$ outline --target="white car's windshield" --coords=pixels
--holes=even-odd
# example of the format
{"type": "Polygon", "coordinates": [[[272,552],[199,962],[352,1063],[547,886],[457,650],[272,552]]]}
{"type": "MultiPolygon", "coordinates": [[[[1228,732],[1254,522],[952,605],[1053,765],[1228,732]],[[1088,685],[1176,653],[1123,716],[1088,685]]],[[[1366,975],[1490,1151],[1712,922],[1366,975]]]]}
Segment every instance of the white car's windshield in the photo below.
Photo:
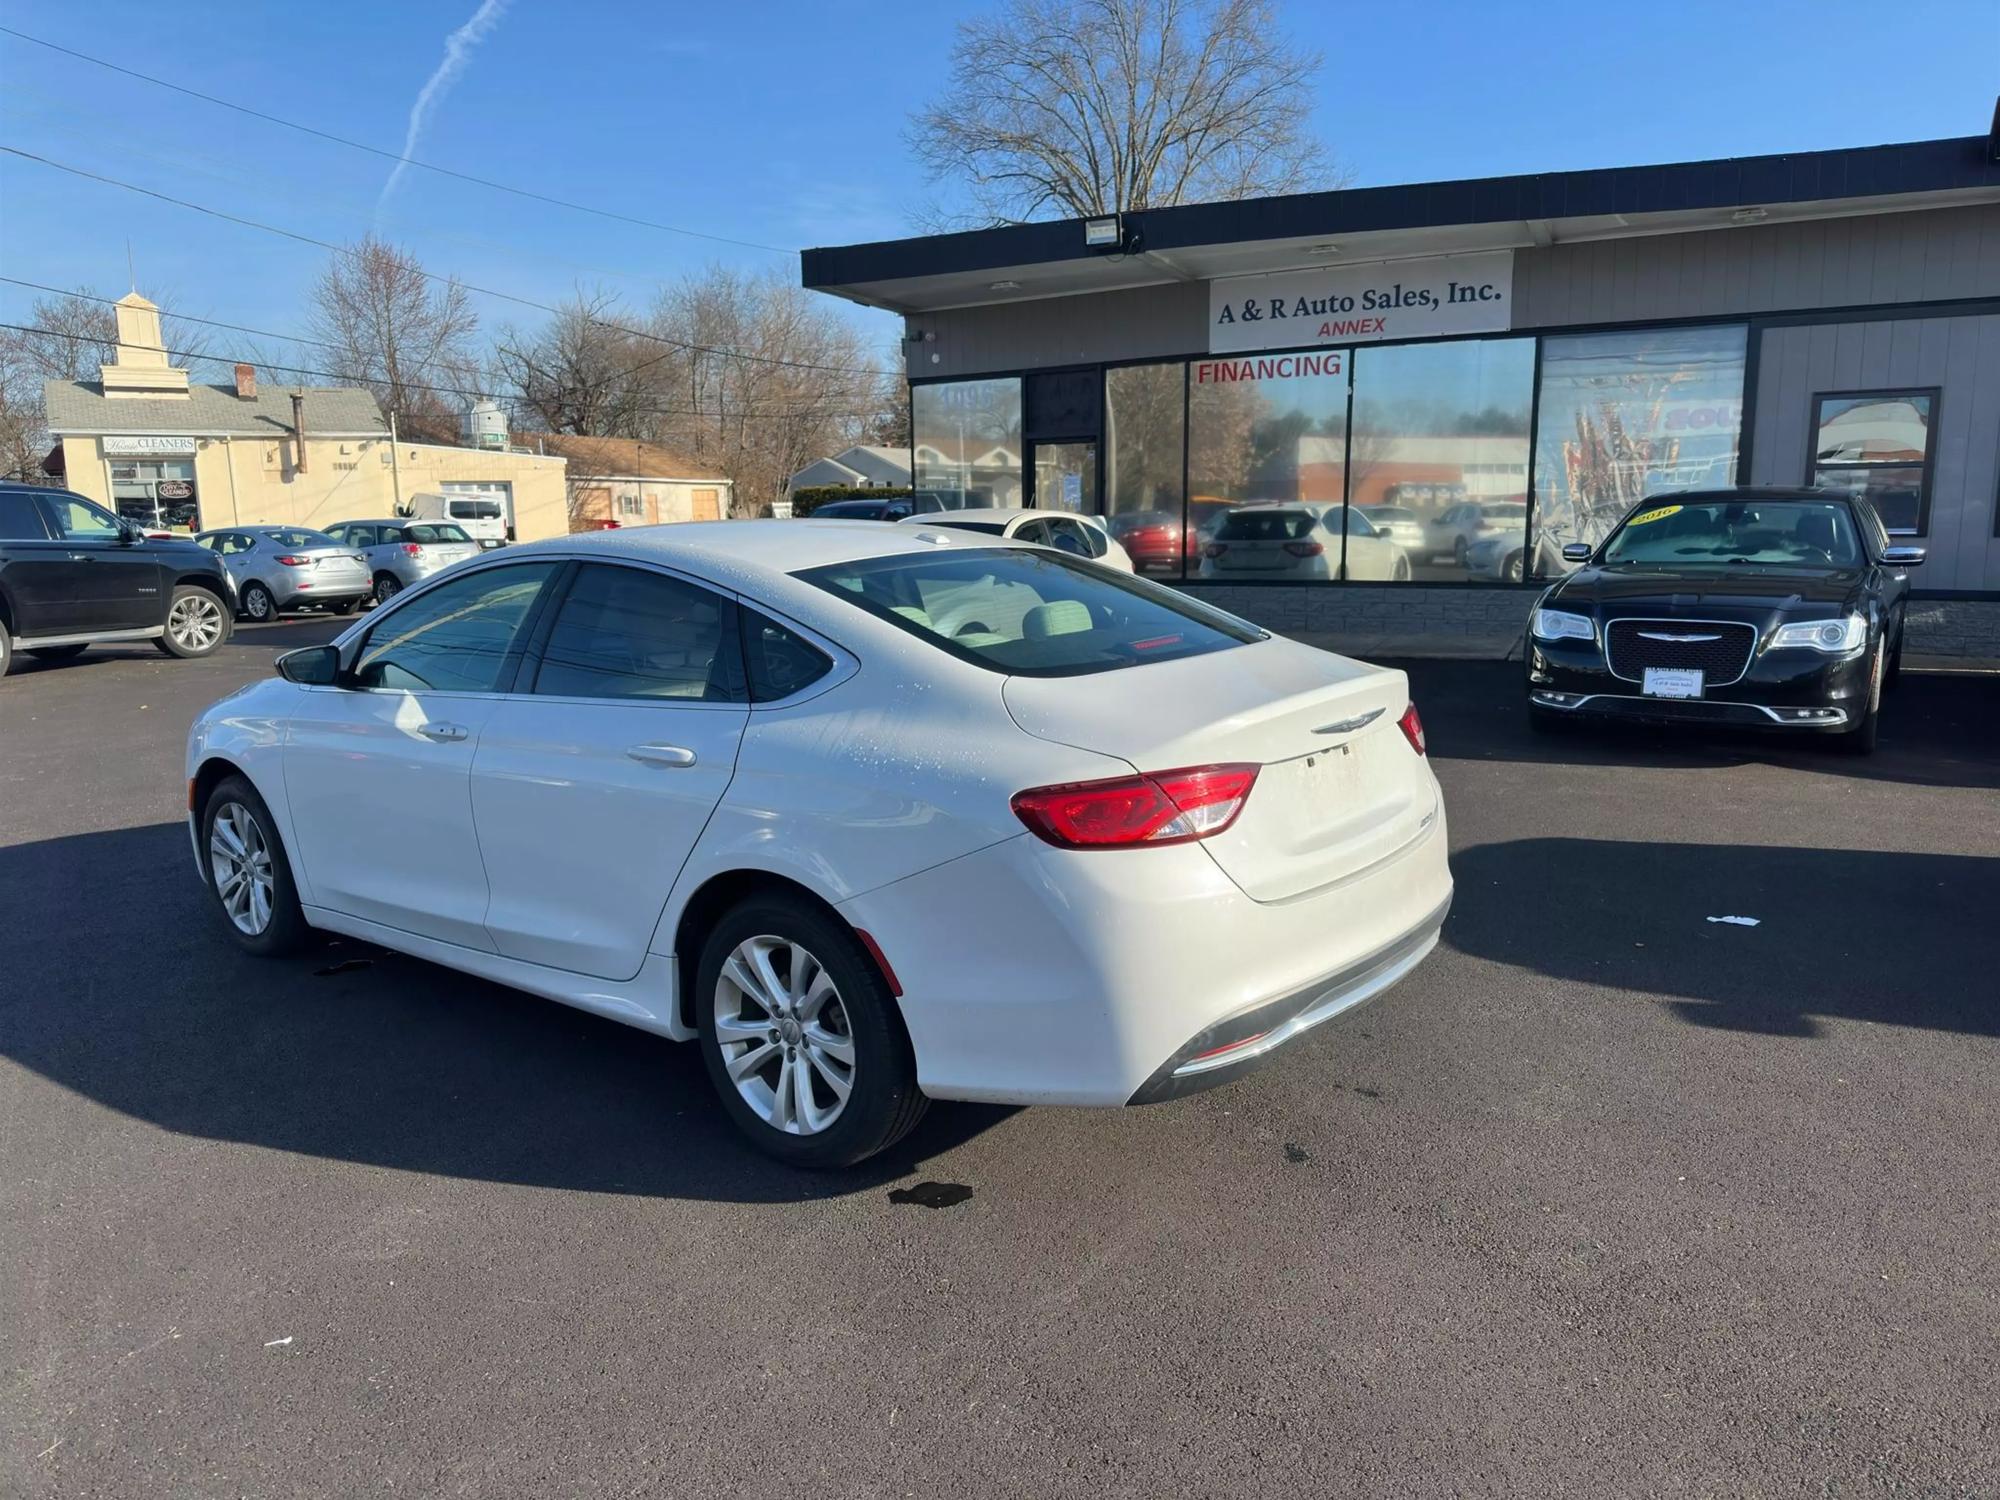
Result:
{"type": "Polygon", "coordinates": [[[1264,638],[1253,627],[1157,585],[1045,552],[983,550],[883,557],[810,569],[799,577],[959,657],[1002,673],[1044,676],[1078,675],[1209,653],[1264,638]]]}
{"type": "Polygon", "coordinates": [[[1733,564],[1858,567],[1862,555],[1847,507],[1834,501],[1735,499],[1723,501],[1649,503],[1630,516],[1608,541],[1603,555],[1606,563],[1733,564]]]}

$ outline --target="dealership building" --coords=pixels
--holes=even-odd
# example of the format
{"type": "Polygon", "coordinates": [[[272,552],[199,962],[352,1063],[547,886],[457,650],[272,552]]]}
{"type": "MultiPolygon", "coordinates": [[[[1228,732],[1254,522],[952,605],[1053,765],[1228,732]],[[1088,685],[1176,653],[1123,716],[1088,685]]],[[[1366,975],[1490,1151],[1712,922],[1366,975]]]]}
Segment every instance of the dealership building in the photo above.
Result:
{"type": "Polygon", "coordinates": [[[1860,149],[1361,189],[1162,209],[804,252],[804,285],[904,316],[916,489],[1106,514],[1143,569],[1270,626],[1304,632],[1380,632],[1386,620],[1424,631],[1517,634],[1533,591],[1561,571],[1564,543],[1597,540],[1642,497],[1737,483],[1828,486],[1868,494],[1897,536],[1927,547],[1908,624],[1912,651],[2000,657],[2000,116],[1991,134],[1860,149]],[[1285,549],[1229,547],[1233,536],[1296,538],[1285,549]]]}

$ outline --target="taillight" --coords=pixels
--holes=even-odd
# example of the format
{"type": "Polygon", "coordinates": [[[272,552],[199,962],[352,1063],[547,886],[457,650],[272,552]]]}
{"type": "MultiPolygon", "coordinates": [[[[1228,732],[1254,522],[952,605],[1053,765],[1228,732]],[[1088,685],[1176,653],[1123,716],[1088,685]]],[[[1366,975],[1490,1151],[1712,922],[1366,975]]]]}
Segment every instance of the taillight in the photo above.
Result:
{"type": "Polygon", "coordinates": [[[1416,753],[1422,756],[1427,755],[1426,735],[1419,715],[1414,703],[1410,703],[1398,721],[1398,725],[1416,753]]]}
{"type": "Polygon", "coordinates": [[[1223,831],[1237,818],[1253,787],[1260,768],[1254,764],[1223,764],[1163,771],[1136,776],[1035,788],[1014,795],[1011,805],[1017,816],[1037,836],[1058,847],[1083,849],[1173,844],[1201,839],[1223,831]]]}
{"type": "Polygon", "coordinates": [[[1292,541],[1284,544],[1284,551],[1296,557],[1304,558],[1322,555],[1325,549],[1322,543],[1308,541],[1292,541]]]}
{"type": "Polygon", "coordinates": [[[1227,544],[1219,542],[1210,542],[1205,549],[1205,555],[1210,558],[1220,558],[1229,550],[1227,544]]]}
{"type": "Polygon", "coordinates": [[[280,564],[290,567],[300,567],[310,565],[311,559],[303,556],[281,555],[276,559],[280,564]]]}
{"type": "Polygon", "coordinates": [[[411,557],[419,557],[424,553],[421,544],[409,543],[403,543],[402,550],[411,557]]]}

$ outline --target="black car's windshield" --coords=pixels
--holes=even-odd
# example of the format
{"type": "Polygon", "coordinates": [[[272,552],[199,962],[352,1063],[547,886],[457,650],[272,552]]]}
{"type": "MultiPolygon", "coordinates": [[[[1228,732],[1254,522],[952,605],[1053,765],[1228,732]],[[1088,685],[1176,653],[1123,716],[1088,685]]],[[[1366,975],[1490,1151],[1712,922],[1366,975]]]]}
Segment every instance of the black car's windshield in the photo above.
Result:
{"type": "Polygon", "coordinates": [[[1763,565],[1819,567],[1855,567],[1863,557],[1847,506],[1832,501],[1747,498],[1700,501],[1648,503],[1628,518],[1606,543],[1602,559],[1608,563],[1763,565]]]}
{"type": "Polygon", "coordinates": [[[804,570],[796,576],[958,657],[999,673],[1043,676],[1080,675],[1209,653],[1265,638],[1257,629],[1159,585],[1043,551],[985,549],[880,557],[804,570]]]}

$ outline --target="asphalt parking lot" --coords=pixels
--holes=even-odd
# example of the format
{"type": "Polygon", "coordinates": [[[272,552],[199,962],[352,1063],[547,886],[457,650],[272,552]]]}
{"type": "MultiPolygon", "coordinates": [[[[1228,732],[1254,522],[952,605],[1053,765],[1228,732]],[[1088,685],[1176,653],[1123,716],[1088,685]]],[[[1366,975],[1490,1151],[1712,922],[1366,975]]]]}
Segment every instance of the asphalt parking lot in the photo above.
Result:
{"type": "Polygon", "coordinates": [[[197,709],[336,622],[248,629],[206,663],[111,647],[59,668],[24,662],[0,692],[0,1493],[29,1495],[624,1494],[1053,1495],[1993,1495],[2000,1474],[2000,678],[1911,676],[1889,703],[1878,756],[1855,760],[1809,745],[1627,734],[1537,740],[1526,731],[1515,665],[1439,661],[1410,667],[1451,812],[1458,900],[1439,952],[1405,985],[1235,1085],[1163,1107],[1106,1113],[941,1106],[885,1161],[839,1178],[794,1175],[738,1145],[690,1049],[352,942],[275,964],[240,957],[210,923],[182,824],[181,742],[197,709]],[[924,1181],[971,1190],[948,1208],[909,1200],[924,1181]]]}

